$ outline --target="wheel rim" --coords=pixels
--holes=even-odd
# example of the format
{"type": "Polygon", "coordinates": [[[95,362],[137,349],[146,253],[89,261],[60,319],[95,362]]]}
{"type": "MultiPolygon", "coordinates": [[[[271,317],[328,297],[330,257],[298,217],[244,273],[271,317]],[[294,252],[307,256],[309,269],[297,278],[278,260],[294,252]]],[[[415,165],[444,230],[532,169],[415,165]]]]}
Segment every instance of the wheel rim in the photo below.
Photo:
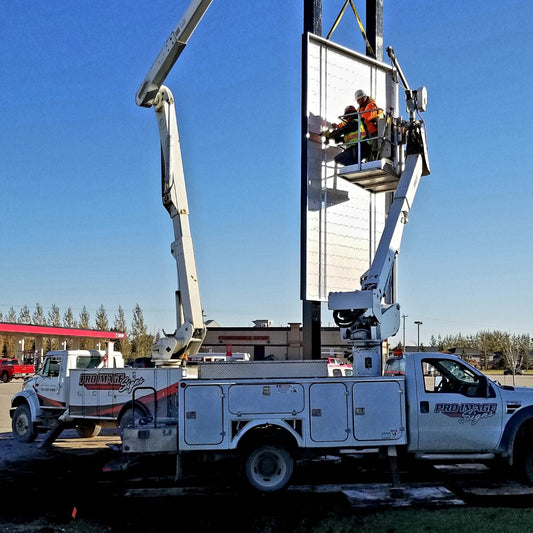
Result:
{"type": "Polygon", "coordinates": [[[18,417],[16,422],[16,426],[17,434],[22,435],[24,435],[28,432],[30,423],[29,420],[28,416],[24,413],[18,415],[18,417]]]}
{"type": "Polygon", "coordinates": [[[257,481],[264,486],[273,486],[280,482],[279,481],[285,477],[287,470],[287,465],[280,455],[272,451],[265,451],[257,455],[252,464],[252,471],[257,481]]]}

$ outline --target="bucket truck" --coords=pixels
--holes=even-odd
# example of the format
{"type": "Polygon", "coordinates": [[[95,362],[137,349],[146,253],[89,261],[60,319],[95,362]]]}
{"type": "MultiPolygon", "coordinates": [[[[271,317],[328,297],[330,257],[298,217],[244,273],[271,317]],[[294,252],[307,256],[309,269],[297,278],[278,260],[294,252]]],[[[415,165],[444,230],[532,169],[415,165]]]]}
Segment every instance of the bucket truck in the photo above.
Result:
{"type": "MultiPolygon", "coordinates": [[[[393,202],[371,268],[363,277],[360,291],[330,294],[329,304],[345,338],[353,344],[355,376],[329,376],[326,361],[224,362],[199,363],[193,375],[192,368],[169,368],[169,372],[183,371],[172,378],[173,390],[142,417],[125,418],[133,423],[122,425],[122,453],[130,454],[176,453],[176,479],[181,478],[182,462],[193,456],[206,459],[234,456],[241,457],[245,474],[252,487],[265,492],[278,491],[289,483],[296,460],[304,457],[356,455],[381,452],[390,457],[394,489],[400,488],[395,458],[400,451],[420,459],[465,461],[504,458],[520,467],[532,483],[533,448],[526,437],[533,432],[533,390],[511,391],[492,382],[478,370],[450,354],[406,354],[396,373],[394,364],[381,376],[381,343],[399,329],[399,304],[385,301],[395,257],[399,251],[401,237],[421,177],[430,173],[423,125],[415,116],[426,107],[426,89],[410,90],[392,49],[388,51],[406,90],[409,121],[397,119],[387,140],[390,150],[377,152],[393,154],[393,162],[373,161],[340,170],[339,176],[375,192],[390,190],[388,183],[396,183],[393,202]],[[376,183],[386,168],[393,173],[376,183]]],[[[175,334],[167,337],[155,353],[173,359],[198,347],[203,332],[201,320],[191,314],[175,334]]],[[[164,118],[174,124],[172,99],[168,90],[152,82],[162,76],[149,74],[136,98],[139,105],[165,106],[164,118]]],[[[181,165],[176,169],[177,152],[168,151],[175,160],[163,177],[164,191],[180,181],[175,193],[185,194],[181,165]]],[[[192,309],[200,310],[196,283],[180,276],[183,301],[192,309]]],[[[183,228],[174,215],[185,198],[172,196],[168,209],[175,224],[176,240],[182,242],[183,228]]],[[[164,51],[151,70],[169,72],[167,54],[180,47],[178,38],[175,45],[164,51]]],[[[173,139],[177,148],[177,126],[160,128],[163,150],[173,139]]],[[[187,12],[193,22],[207,5],[195,1],[196,9],[187,12]]],[[[132,406],[141,388],[132,388],[132,406]]],[[[180,270],[185,259],[174,252],[180,270]]],[[[156,368],[144,370],[156,373],[165,370],[156,368]]]]}
{"type": "MultiPolygon", "coordinates": [[[[388,51],[406,89],[409,121],[398,121],[393,172],[401,171],[387,221],[371,267],[363,277],[360,291],[330,294],[329,303],[344,337],[353,344],[355,376],[328,376],[327,360],[199,363],[195,368],[171,364],[197,352],[205,334],[188,219],[188,210],[173,99],[170,91],[161,84],[210,2],[195,0],[162,51],[137,94],[137,104],[154,108],[159,121],[163,162],[163,203],[173,220],[175,236],[172,251],[177,263],[180,288],[176,301],[178,314],[176,332],[163,338],[153,349],[152,357],[159,365],[155,368],[95,368],[100,361],[69,370],[70,394],[67,403],[59,405],[64,423],[81,420],[82,431],[94,433],[96,422],[105,418],[113,419],[121,427],[122,451],[125,455],[167,453],[176,454],[176,479],[181,478],[182,462],[193,456],[210,460],[232,455],[241,458],[248,483],[261,492],[275,492],[289,484],[296,461],[304,458],[382,453],[391,457],[394,489],[400,489],[395,459],[399,451],[422,460],[463,462],[503,459],[519,467],[527,480],[533,484],[533,389],[502,387],[457,357],[448,354],[411,353],[387,367],[383,377],[380,371],[381,343],[399,329],[399,305],[386,300],[386,291],[403,231],[421,176],[430,173],[422,125],[414,115],[425,108],[425,90],[410,90],[392,51],[388,51]],[[406,138],[405,156],[402,142],[406,138]]],[[[30,442],[36,434],[26,397],[16,396],[11,410],[14,434],[23,442],[30,442]]],[[[391,165],[376,161],[342,169],[338,175],[364,187],[381,188],[369,174],[378,174],[391,165]]],[[[48,373],[42,372],[42,380],[51,378],[60,370],[58,354],[51,356],[48,373]]],[[[43,442],[50,444],[62,427],[58,425],[43,442]]]]}
{"type": "MultiPolygon", "coordinates": [[[[411,90],[400,67],[393,49],[389,47],[387,51],[405,88],[407,109],[409,113],[409,120],[398,124],[392,138],[406,143],[405,158],[402,150],[397,150],[396,167],[392,172],[401,172],[399,180],[381,238],[370,268],[361,278],[361,289],[350,292],[333,292],[329,294],[328,308],[333,311],[334,320],[341,329],[341,338],[351,343],[354,371],[354,375],[365,376],[377,376],[381,374],[382,357],[382,346],[384,341],[397,333],[400,325],[400,305],[395,302],[386,303],[386,296],[396,258],[400,250],[401,240],[421,177],[430,173],[423,123],[415,118],[418,111],[425,111],[427,100],[426,89],[411,90]]],[[[341,177],[368,187],[367,167],[376,165],[363,163],[346,167],[340,173],[341,177]]],[[[387,168],[387,164],[380,164],[380,168],[387,168]]],[[[376,188],[375,179],[371,186],[376,188]]]]}

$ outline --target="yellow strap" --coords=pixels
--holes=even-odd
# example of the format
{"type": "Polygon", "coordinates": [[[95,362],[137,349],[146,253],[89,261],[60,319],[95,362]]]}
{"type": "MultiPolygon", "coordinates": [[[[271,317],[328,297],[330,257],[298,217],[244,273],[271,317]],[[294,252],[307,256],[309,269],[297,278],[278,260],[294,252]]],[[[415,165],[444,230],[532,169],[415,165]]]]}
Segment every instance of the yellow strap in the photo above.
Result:
{"type": "Polygon", "coordinates": [[[361,32],[366,44],[368,54],[375,58],[375,54],[367,37],[364,29],[356,9],[354,4],[352,0],[348,0],[351,6],[356,18],[361,32]]]}
{"type": "Polygon", "coordinates": [[[329,40],[334,30],[335,30],[339,23],[350,0],[346,0],[346,1],[333,25],[326,38],[328,40],[329,40]]]}
{"type": "Polygon", "coordinates": [[[339,14],[326,38],[328,41],[337,27],[343,15],[348,4],[350,4],[357,20],[359,27],[366,44],[367,54],[368,54],[375,58],[375,54],[367,37],[359,16],[354,4],[352,0],[346,0],[339,14]]]}

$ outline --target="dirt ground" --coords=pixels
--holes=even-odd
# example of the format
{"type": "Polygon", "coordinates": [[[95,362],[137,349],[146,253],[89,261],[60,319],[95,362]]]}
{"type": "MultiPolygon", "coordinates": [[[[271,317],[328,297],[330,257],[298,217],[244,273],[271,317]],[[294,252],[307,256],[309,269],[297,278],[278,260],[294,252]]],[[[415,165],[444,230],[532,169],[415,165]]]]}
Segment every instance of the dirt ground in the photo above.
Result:
{"type": "Polygon", "coordinates": [[[286,531],[297,527],[304,532],[307,521],[318,520],[320,510],[325,514],[338,507],[339,512],[349,512],[349,505],[336,495],[273,495],[269,497],[251,491],[241,480],[238,466],[233,463],[213,466],[194,465],[194,474],[185,470],[185,479],[179,483],[174,480],[175,465],[173,457],[134,464],[126,471],[107,471],[107,466],[120,464],[120,455],[110,447],[121,442],[116,430],[103,430],[102,435],[92,439],[80,439],[74,430],[65,431],[50,449],[39,448],[42,438],[28,444],[19,443],[12,438],[9,405],[12,395],[21,389],[22,383],[0,384],[0,489],[3,497],[0,506],[0,533],[46,533],[65,532],[80,533],[168,531],[170,527],[181,532],[220,531],[223,524],[237,531],[286,531]]]}
{"type": "Polygon", "coordinates": [[[38,448],[39,442],[22,446],[15,443],[7,433],[1,433],[0,440],[3,503],[0,507],[0,533],[47,533],[64,532],[81,533],[166,531],[170,528],[181,532],[220,531],[230,527],[239,532],[309,531],[304,524],[312,524],[334,510],[340,516],[350,513],[349,504],[336,494],[280,494],[266,496],[250,491],[241,481],[231,464],[215,470],[200,466],[192,477],[186,473],[185,481],[177,482],[173,479],[173,462],[164,461],[135,465],[126,472],[104,472],[103,468],[117,459],[117,453],[105,445],[117,441],[118,437],[106,436],[82,440],[74,435],[64,435],[49,451],[38,448]]]}

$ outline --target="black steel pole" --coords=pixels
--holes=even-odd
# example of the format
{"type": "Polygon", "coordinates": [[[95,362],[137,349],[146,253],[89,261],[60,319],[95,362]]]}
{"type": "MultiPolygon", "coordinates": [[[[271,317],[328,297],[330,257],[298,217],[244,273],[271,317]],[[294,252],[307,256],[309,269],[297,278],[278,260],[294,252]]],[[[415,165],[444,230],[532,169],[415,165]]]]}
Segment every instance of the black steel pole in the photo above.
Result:
{"type": "Polygon", "coordinates": [[[304,29],[303,27],[304,34],[308,32],[321,36],[322,32],[322,0],[304,0],[304,29]]]}
{"type": "Polygon", "coordinates": [[[383,0],[366,0],[366,31],[367,37],[374,52],[374,58],[380,61],[383,61],[383,0]]]}
{"type": "MultiPolygon", "coordinates": [[[[306,277],[305,265],[307,222],[307,141],[306,137],[307,127],[306,106],[307,88],[304,82],[307,76],[306,72],[307,66],[306,55],[304,52],[302,60],[302,116],[301,183],[302,192],[301,223],[301,273],[302,285],[306,277]]],[[[321,302],[303,299],[302,326],[303,359],[321,359],[321,302]]],[[[322,32],[322,0],[304,0],[303,41],[303,49],[306,53],[307,33],[311,33],[321,36],[322,32]]],[[[302,286],[302,293],[305,291],[302,286]]]]}

